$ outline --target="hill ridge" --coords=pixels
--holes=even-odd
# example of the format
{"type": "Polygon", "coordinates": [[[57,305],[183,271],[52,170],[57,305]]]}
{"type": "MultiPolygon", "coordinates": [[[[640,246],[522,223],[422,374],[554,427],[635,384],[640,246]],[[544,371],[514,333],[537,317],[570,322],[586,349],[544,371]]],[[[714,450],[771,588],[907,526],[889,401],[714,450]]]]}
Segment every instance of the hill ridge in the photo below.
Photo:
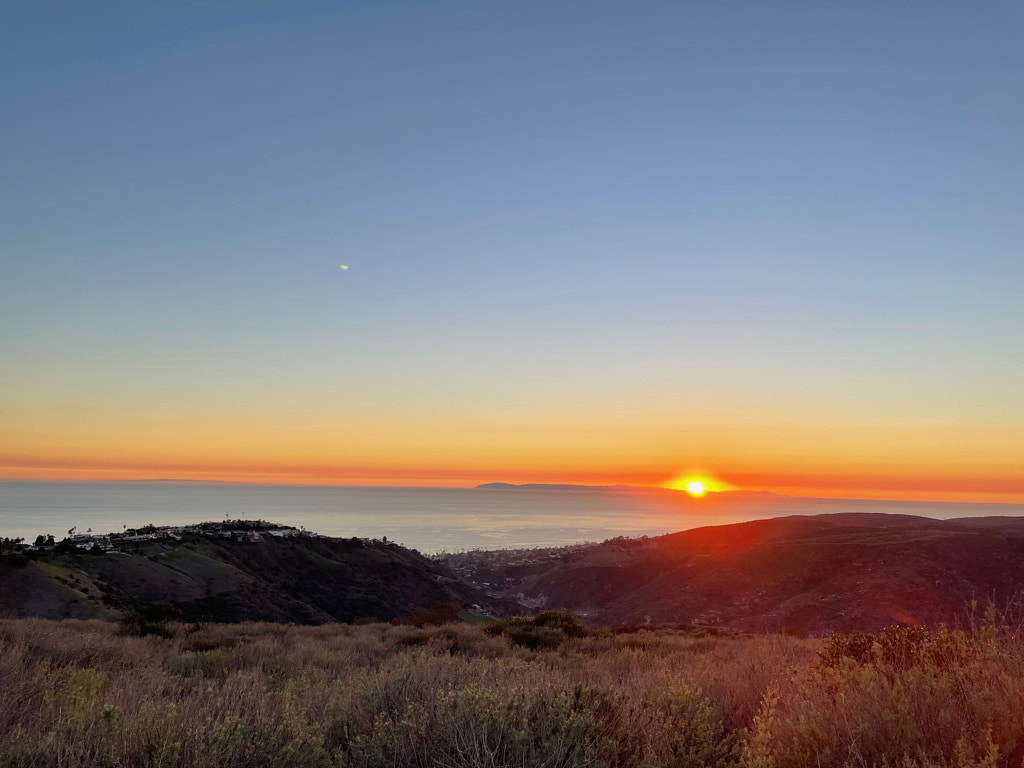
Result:
{"type": "Polygon", "coordinates": [[[834,513],[818,515],[796,515],[717,526],[707,526],[651,538],[620,539],[548,552],[534,560],[518,555],[504,562],[498,553],[447,555],[446,562],[468,578],[504,585],[504,594],[516,596],[535,608],[567,608],[598,624],[704,623],[755,631],[790,629],[809,632],[876,630],[896,622],[913,625],[957,622],[972,599],[1006,604],[1018,598],[1024,585],[1024,517],[942,520],[902,514],[864,513],[834,513]]]}
{"type": "Polygon", "coordinates": [[[459,602],[485,613],[507,612],[507,602],[489,598],[483,590],[420,553],[386,540],[326,537],[262,521],[231,521],[162,528],[156,526],[112,535],[81,535],[48,545],[24,547],[0,559],[0,614],[12,617],[70,618],[112,618],[127,610],[139,610],[157,604],[166,605],[186,620],[293,622],[307,624],[374,618],[385,620],[409,618],[414,611],[443,602],[459,602]]]}

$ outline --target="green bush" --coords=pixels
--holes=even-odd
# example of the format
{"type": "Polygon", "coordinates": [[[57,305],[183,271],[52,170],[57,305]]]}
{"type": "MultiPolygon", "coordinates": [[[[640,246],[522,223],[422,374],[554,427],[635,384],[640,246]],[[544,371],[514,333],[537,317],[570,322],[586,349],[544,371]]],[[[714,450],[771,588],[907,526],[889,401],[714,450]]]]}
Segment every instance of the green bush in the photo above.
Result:
{"type": "Polygon", "coordinates": [[[559,630],[569,637],[583,637],[593,634],[592,630],[584,624],[574,615],[567,611],[543,611],[532,618],[533,626],[559,630]]]}
{"type": "Polygon", "coordinates": [[[662,706],[667,714],[663,726],[669,735],[669,755],[662,768],[724,768],[737,765],[741,755],[741,743],[738,732],[727,728],[723,718],[700,688],[677,684],[668,691],[662,706]]]}
{"type": "Polygon", "coordinates": [[[504,635],[518,645],[534,650],[556,648],[569,638],[580,638],[594,635],[595,631],[586,626],[574,615],[566,611],[544,611],[531,618],[525,617],[514,617],[484,625],[484,631],[491,636],[504,635]]]}

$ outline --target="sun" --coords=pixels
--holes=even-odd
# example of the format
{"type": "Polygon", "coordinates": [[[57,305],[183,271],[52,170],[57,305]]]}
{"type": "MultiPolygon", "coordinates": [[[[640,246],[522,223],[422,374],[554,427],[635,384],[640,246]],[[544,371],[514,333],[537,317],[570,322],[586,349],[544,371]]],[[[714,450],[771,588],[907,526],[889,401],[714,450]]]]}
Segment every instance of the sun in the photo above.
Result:
{"type": "Polygon", "coordinates": [[[662,487],[683,491],[695,498],[701,498],[708,494],[733,489],[730,485],[719,480],[706,471],[691,469],[675,476],[664,483],[662,487]]]}
{"type": "Polygon", "coordinates": [[[685,485],[685,490],[691,495],[695,497],[701,497],[707,492],[707,488],[704,482],[697,480],[692,480],[685,485]]]}

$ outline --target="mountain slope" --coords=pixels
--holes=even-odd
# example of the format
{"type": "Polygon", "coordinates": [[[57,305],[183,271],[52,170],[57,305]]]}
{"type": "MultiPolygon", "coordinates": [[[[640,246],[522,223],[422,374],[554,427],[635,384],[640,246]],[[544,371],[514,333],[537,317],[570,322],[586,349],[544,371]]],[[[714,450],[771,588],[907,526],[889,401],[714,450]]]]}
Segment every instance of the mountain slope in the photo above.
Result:
{"type": "Polygon", "coordinates": [[[374,541],[300,536],[249,541],[197,535],[174,542],[149,542],[97,554],[75,551],[41,553],[24,567],[0,566],[0,614],[14,617],[79,618],[115,616],[119,610],[157,604],[171,605],[187,620],[296,622],[306,624],[374,617],[385,620],[409,617],[415,610],[448,601],[477,604],[499,612],[501,606],[439,564],[398,545],[374,541]]]}
{"type": "MultiPolygon", "coordinates": [[[[993,601],[1002,606],[1020,596],[1024,583],[1024,518],[984,518],[941,521],[907,515],[837,514],[781,518],[697,529],[666,536],[636,540],[618,539],[549,557],[530,565],[490,566],[486,577],[536,605],[567,608],[581,613],[594,623],[610,625],[651,622],[704,623],[757,631],[790,628],[813,632],[860,629],[873,631],[894,623],[917,625],[958,621],[971,600],[993,601]]],[[[452,560],[450,564],[467,574],[466,564],[452,560]]]]}

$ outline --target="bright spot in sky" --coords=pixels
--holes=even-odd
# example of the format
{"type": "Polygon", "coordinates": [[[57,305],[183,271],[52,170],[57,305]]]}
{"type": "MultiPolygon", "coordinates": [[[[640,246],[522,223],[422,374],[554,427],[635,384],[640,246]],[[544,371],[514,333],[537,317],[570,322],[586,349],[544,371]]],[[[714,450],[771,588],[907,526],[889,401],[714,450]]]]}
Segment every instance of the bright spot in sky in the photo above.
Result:
{"type": "Polygon", "coordinates": [[[734,487],[719,480],[709,473],[703,470],[689,470],[674,477],[664,483],[663,487],[684,491],[690,495],[699,498],[709,493],[729,490],[734,487]]]}
{"type": "Polygon", "coordinates": [[[707,490],[705,484],[700,481],[691,481],[686,486],[686,491],[692,495],[698,497],[704,495],[707,490]]]}
{"type": "Polygon", "coordinates": [[[341,265],[341,267],[339,267],[343,270],[347,270],[349,268],[348,265],[341,265]]]}

